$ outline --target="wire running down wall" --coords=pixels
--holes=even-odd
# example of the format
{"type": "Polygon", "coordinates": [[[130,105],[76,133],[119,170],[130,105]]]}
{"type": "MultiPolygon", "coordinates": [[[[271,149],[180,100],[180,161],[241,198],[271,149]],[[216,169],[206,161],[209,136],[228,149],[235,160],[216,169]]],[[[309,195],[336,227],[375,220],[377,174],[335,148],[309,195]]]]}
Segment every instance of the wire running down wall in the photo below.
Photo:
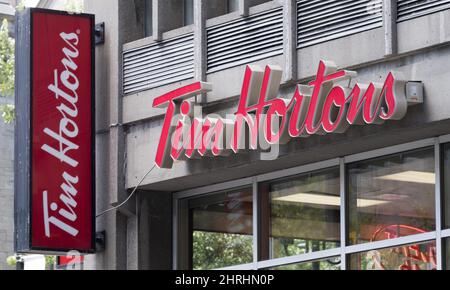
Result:
{"type": "Polygon", "coordinates": [[[447,9],[450,9],[450,0],[397,0],[397,21],[399,22],[426,15],[427,14],[433,13],[447,9]]]}
{"type": "Polygon", "coordinates": [[[301,48],[368,30],[381,27],[383,23],[382,8],[382,0],[297,0],[298,34],[298,47],[301,48]]]}
{"type": "Polygon", "coordinates": [[[208,72],[216,71],[262,59],[281,54],[283,53],[283,14],[282,7],[247,17],[214,26],[207,29],[207,54],[208,72]]]}
{"type": "Polygon", "coordinates": [[[183,36],[163,41],[162,42],[141,47],[124,52],[123,69],[123,86],[124,94],[130,94],[160,86],[176,82],[194,77],[194,51],[193,34],[189,34],[183,36]]]}

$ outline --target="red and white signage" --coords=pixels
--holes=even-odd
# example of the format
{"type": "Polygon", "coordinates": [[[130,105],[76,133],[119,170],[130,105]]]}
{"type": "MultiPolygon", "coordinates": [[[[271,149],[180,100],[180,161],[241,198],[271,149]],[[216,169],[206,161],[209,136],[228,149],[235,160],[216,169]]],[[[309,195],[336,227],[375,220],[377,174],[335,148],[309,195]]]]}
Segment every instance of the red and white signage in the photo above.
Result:
{"type": "Polygon", "coordinates": [[[407,112],[406,81],[400,74],[392,72],[388,73],[383,83],[356,84],[350,87],[350,80],[358,75],[354,71],[339,70],[333,62],[321,61],[315,79],[307,85],[298,85],[293,96],[285,97],[277,97],[283,75],[280,67],[268,66],[264,70],[257,66],[248,66],[245,72],[240,101],[236,113],[225,118],[215,115],[202,116],[201,108],[188,99],[196,95],[211,91],[212,87],[209,83],[198,82],[175,90],[155,99],[152,106],[166,108],[166,115],[155,159],[156,164],[162,168],[172,168],[173,161],[206,156],[226,156],[244,149],[255,150],[278,144],[285,144],[293,138],[334,133],[344,133],[350,125],[381,124],[388,120],[401,120],[407,112]]]}
{"type": "Polygon", "coordinates": [[[95,225],[94,200],[95,195],[94,164],[94,74],[93,67],[94,55],[93,44],[94,19],[92,15],[71,15],[64,13],[34,10],[31,19],[32,36],[31,45],[32,49],[31,134],[31,249],[58,252],[72,250],[87,252],[94,250],[95,225]]]}

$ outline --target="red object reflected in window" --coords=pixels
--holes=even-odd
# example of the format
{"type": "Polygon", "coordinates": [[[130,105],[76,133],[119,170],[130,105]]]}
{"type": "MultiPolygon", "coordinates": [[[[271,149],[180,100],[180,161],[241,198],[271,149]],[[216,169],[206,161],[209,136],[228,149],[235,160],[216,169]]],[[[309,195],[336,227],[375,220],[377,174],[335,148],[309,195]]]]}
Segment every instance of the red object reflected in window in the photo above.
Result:
{"type": "MultiPolygon", "coordinates": [[[[437,262],[436,259],[436,248],[435,243],[429,243],[425,244],[421,244],[407,245],[395,248],[387,249],[379,251],[372,251],[367,254],[368,263],[374,269],[384,270],[389,269],[396,268],[400,270],[411,270],[436,269],[437,262]],[[399,262],[399,261],[403,262],[397,267],[391,263],[399,262]]],[[[373,234],[371,241],[372,242],[389,239],[393,239],[416,234],[426,233],[426,231],[419,228],[406,225],[390,225],[381,227],[373,234]]]]}

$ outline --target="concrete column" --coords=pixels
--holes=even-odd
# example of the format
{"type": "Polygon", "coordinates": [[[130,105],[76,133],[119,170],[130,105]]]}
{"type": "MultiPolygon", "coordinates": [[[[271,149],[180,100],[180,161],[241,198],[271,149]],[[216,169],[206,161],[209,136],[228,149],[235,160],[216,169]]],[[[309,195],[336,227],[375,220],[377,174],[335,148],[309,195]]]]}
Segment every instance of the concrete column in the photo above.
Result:
{"type": "MultiPolygon", "coordinates": [[[[96,23],[105,22],[106,43],[96,47],[96,90],[97,110],[96,114],[97,126],[97,162],[96,166],[97,178],[96,182],[97,194],[97,213],[105,210],[124,200],[129,195],[125,189],[124,175],[125,171],[125,134],[122,122],[122,81],[121,77],[122,65],[122,44],[144,37],[143,0],[85,0],[86,12],[96,14],[96,23]]],[[[106,251],[95,254],[95,260],[92,264],[98,269],[126,269],[128,264],[134,261],[127,261],[127,237],[128,219],[133,213],[129,206],[122,209],[125,214],[118,212],[111,212],[97,219],[97,231],[106,231],[106,251]]]]}
{"type": "Polygon", "coordinates": [[[250,1],[248,0],[240,0],[239,3],[239,12],[241,16],[245,17],[249,16],[250,1]]]}
{"type": "Polygon", "coordinates": [[[398,47],[397,28],[397,0],[383,0],[383,24],[385,36],[385,56],[391,56],[397,54],[398,47]]]}
{"type": "Polygon", "coordinates": [[[131,216],[133,217],[128,217],[127,222],[127,270],[138,270],[139,251],[138,244],[138,217],[136,216],[131,216]]]}
{"type": "MultiPolygon", "coordinates": [[[[207,61],[207,46],[206,23],[206,0],[194,0],[194,76],[197,81],[206,81],[207,61]]],[[[202,95],[201,100],[197,100],[202,103],[206,102],[206,95],[202,95]]]]}
{"type": "Polygon", "coordinates": [[[139,270],[172,270],[172,244],[173,240],[172,233],[172,194],[167,192],[150,192],[142,191],[138,193],[138,217],[137,222],[139,255],[138,256],[138,266],[139,270]]]}
{"type": "Polygon", "coordinates": [[[285,58],[284,77],[285,82],[295,81],[297,78],[297,0],[284,0],[283,12],[284,38],[284,54],[285,58]]]}

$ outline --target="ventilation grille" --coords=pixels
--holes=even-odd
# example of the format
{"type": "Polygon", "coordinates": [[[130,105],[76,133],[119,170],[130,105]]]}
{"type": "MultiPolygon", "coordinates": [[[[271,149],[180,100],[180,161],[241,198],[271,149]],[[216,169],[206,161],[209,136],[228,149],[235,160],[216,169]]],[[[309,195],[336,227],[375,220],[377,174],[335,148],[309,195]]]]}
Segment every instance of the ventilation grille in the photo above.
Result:
{"type": "Polygon", "coordinates": [[[298,47],[304,47],[327,41],[349,35],[376,28],[381,27],[383,22],[382,9],[382,0],[297,0],[298,34],[298,47]]]}
{"type": "Polygon", "coordinates": [[[269,57],[283,53],[283,12],[281,7],[245,18],[208,28],[207,31],[207,54],[208,72],[212,72],[269,57]]]}
{"type": "Polygon", "coordinates": [[[418,17],[450,8],[450,0],[397,0],[397,9],[398,13],[397,18],[398,22],[403,21],[418,17]]]}
{"type": "Polygon", "coordinates": [[[123,88],[124,94],[130,94],[187,79],[194,77],[194,55],[193,34],[189,34],[181,37],[175,38],[158,43],[131,50],[124,53],[124,75],[123,73],[124,83],[123,88]]]}

